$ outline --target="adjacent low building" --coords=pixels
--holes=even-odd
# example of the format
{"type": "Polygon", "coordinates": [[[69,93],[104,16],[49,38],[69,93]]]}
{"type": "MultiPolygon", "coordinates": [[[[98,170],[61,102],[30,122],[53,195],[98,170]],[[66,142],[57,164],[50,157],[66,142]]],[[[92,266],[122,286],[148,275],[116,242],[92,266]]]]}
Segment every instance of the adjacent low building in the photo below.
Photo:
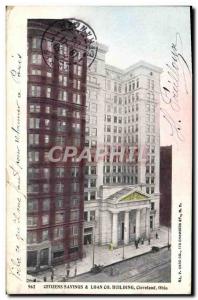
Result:
{"type": "Polygon", "coordinates": [[[171,227],[171,216],[172,196],[172,146],[161,146],[160,149],[160,190],[161,194],[160,207],[160,224],[169,227],[171,227]]]}

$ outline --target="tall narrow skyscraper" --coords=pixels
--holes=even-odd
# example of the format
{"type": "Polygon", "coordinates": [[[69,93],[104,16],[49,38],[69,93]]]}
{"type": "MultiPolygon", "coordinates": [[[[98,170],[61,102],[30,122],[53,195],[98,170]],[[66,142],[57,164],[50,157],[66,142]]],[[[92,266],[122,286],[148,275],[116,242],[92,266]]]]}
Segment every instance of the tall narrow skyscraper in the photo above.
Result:
{"type": "MultiPolygon", "coordinates": [[[[84,161],[78,162],[69,157],[66,161],[51,162],[48,153],[54,146],[65,149],[66,146],[76,146],[79,152],[83,149],[85,141],[85,119],[86,97],[87,59],[86,54],[79,60],[75,59],[72,53],[82,54],[84,39],[77,31],[71,32],[63,31],[62,27],[69,24],[56,22],[58,20],[29,20],[28,25],[28,92],[27,105],[27,150],[28,154],[27,185],[27,269],[32,270],[58,263],[68,261],[82,257],[82,253],[84,190],[84,161]],[[73,35],[74,32],[77,39],[72,39],[73,35]]],[[[62,152],[58,149],[54,154],[54,158],[59,157],[62,152]]]]}

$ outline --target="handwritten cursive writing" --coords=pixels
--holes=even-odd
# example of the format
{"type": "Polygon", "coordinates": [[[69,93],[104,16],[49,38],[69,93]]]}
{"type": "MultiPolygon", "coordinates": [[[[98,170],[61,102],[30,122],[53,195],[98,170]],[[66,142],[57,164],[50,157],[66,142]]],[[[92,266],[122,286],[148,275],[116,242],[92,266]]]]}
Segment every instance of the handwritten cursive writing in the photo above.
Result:
{"type": "Polygon", "coordinates": [[[164,119],[167,121],[170,127],[171,131],[170,135],[174,136],[175,132],[177,137],[180,141],[184,141],[184,137],[181,133],[182,129],[181,124],[181,120],[178,121],[180,123],[179,126],[175,120],[175,117],[171,116],[171,112],[175,114],[181,110],[181,105],[179,102],[180,97],[179,96],[179,89],[181,85],[185,87],[185,93],[188,94],[187,76],[187,72],[191,75],[189,66],[183,54],[183,45],[180,33],[176,33],[176,37],[175,42],[171,44],[171,61],[166,64],[167,70],[167,77],[166,84],[162,86],[161,91],[161,97],[164,104],[170,106],[170,110],[168,113],[167,109],[163,108],[160,109],[164,119]]]}
{"type": "Polygon", "coordinates": [[[21,73],[22,61],[22,57],[18,52],[16,56],[12,55],[13,60],[14,59],[16,66],[11,69],[10,72],[12,79],[17,83],[19,83],[21,78],[21,73]]]}
{"type": "Polygon", "coordinates": [[[15,158],[8,162],[7,174],[7,183],[9,187],[10,191],[12,195],[12,210],[11,215],[12,217],[9,221],[11,222],[10,226],[13,225],[14,233],[12,245],[13,249],[12,253],[12,257],[9,258],[9,262],[8,266],[9,270],[9,273],[21,281],[22,269],[22,246],[24,242],[24,238],[22,232],[22,226],[21,221],[23,220],[21,211],[22,201],[26,201],[26,196],[23,192],[21,186],[21,173],[22,169],[21,158],[21,104],[20,104],[22,96],[21,93],[21,81],[22,77],[21,73],[22,65],[22,56],[18,53],[11,56],[13,65],[10,71],[10,75],[12,79],[13,85],[13,89],[16,93],[15,98],[15,105],[14,116],[13,120],[14,124],[11,125],[11,129],[13,144],[14,146],[12,150],[13,156],[15,158]]]}

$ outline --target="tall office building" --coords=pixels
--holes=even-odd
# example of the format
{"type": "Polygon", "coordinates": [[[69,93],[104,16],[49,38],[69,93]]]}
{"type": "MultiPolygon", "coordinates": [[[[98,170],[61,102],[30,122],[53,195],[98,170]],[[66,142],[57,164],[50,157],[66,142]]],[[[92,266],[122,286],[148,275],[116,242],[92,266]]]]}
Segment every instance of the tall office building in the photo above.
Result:
{"type": "Polygon", "coordinates": [[[86,137],[86,145],[92,148],[93,153],[95,147],[104,147],[109,152],[118,152],[111,158],[110,154],[101,159],[87,163],[85,172],[84,233],[84,244],[90,243],[107,244],[111,243],[116,247],[120,242],[126,244],[140,237],[148,238],[151,231],[159,229],[159,205],[160,201],[159,186],[159,160],[160,138],[159,125],[160,75],[162,69],[145,62],[141,61],[124,70],[105,64],[105,56],[108,50],[106,45],[99,45],[97,58],[92,66],[88,71],[87,92],[86,137]],[[124,146],[125,150],[124,161],[119,155],[124,146]],[[132,161],[126,158],[133,157],[132,161]]]}
{"type": "MultiPolygon", "coordinates": [[[[87,60],[86,55],[77,61],[71,54],[75,51],[82,53],[82,46],[85,41],[84,37],[75,31],[76,36],[80,43],[74,44],[70,36],[65,36],[61,26],[66,24],[47,19],[45,20],[28,20],[28,76],[27,119],[27,150],[28,154],[27,199],[27,264],[28,270],[34,270],[57,263],[73,260],[82,257],[83,217],[84,161],[79,162],[69,157],[67,161],[50,162],[48,154],[50,149],[54,146],[77,146],[79,151],[84,148],[85,138],[86,79],[87,75],[87,60]],[[66,38],[67,44],[59,42],[66,38]]],[[[60,156],[59,149],[54,154],[54,158],[60,156]]]]}

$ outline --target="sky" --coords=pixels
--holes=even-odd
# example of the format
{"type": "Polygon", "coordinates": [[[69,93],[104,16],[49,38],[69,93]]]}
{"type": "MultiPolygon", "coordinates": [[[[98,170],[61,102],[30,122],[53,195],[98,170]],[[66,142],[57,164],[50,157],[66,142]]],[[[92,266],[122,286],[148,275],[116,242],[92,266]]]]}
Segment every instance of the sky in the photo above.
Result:
{"type": "MultiPolygon", "coordinates": [[[[77,18],[81,19],[88,23],[94,30],[96,34],[98,42],[103,43],[109,47],[109,50],[106,56],[106,60],[108,64],[112,64],[121,68],[125,68],[140,60],[144,60],[163,68],[166,63],[170,53],[170,46],[175,38],[176,32],[180,32],[182,39],[184,45],[190,45],[189,11],[189,7],[122,7],[102,7],[82,7],[78,8],[68,7],[67,12],[71,17],[72,13],[77,18]]],[[[190,62],[190,56],[189,47],[185,47],[185,55],[190,62]]]]}

